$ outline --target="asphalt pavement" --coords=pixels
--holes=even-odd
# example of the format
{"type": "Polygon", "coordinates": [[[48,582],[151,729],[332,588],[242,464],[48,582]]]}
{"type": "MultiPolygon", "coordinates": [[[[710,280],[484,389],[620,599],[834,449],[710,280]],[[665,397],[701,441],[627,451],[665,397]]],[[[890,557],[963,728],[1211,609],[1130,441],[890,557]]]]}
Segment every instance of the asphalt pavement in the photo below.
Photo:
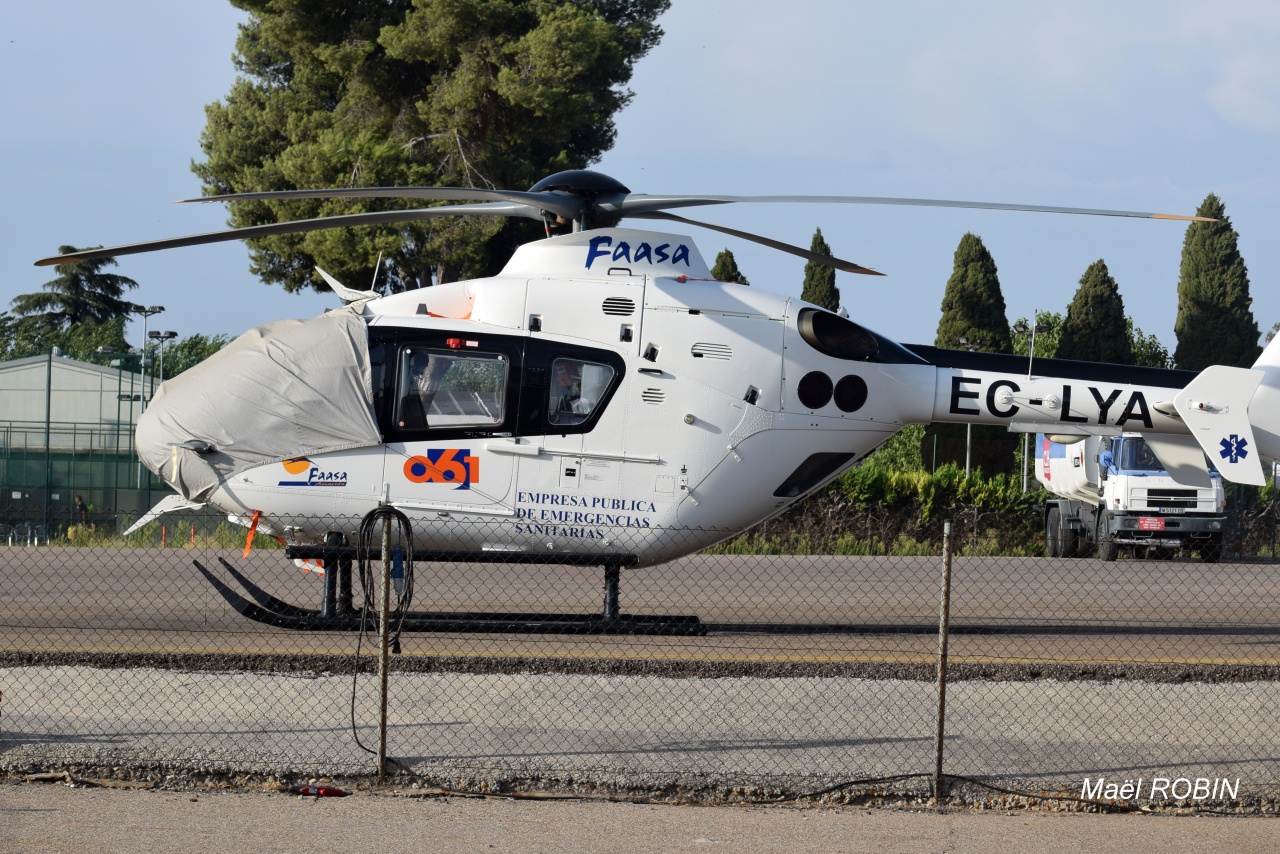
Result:
{"type": "Polygon", "coordinates": [[[1052,851],[1067,854],[1118,851],[1174,851],[1183,854],[1270,853],[1280,848],[1280,819],[1270,817],[1059,814],[1018,811],[957,811],[776,807],[699,807],[580,801],[531,801],[364,795],[342,798],[316,798],[260,793],[125,791],[69,787],[62,784],[0,785],[0,850],[16,852],[172,852],[186,854],[195,848],[237,854],[310,851],[437,852],[702,852],[952,852],[956,854],[986,854],[993,851],[1052,851]]]}

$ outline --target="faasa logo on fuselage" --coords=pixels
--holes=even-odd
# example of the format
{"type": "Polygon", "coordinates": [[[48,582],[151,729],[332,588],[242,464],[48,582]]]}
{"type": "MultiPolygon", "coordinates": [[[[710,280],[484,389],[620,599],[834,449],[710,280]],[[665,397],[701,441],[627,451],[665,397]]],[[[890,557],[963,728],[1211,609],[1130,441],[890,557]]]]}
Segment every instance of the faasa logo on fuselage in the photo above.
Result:
{"type": "Polygon", "coordinates": [[[334,487],[346,486],[348,474],[344,471],[328,471],[321,468],[305,457],[282,460],[282,465],[287,473],[295,477],[303,475],[303,479],[282,480],[277,483],[281,486],[334,487]]]}
{"type": "Polygon", "coordinates": [[[471,455],[469,449],[454,449],[429,449],[425,456],[417,455],[409,458],[404,465],[403,470],[406,479],[413,483],[453,484],[455,489],[470,489],[471,483],[478,483],[480,478],[479,458],[471,455]]]}
{"type": "Polygon", "coordinates": [[[609,236],[596,236],[590,240],[585,266],[589,270],[596,259],[603,258],[616,262],[661,264],[669,262],[673,265],[683,263],[686,267],[690,267],[690,247],[684,244],[677,244],[672,250],[672,244],[664,243],[654,246],[646,242],[639,243],[633,248],[627,241],[621,241],[613,247],[613,238],[609,236]]]}

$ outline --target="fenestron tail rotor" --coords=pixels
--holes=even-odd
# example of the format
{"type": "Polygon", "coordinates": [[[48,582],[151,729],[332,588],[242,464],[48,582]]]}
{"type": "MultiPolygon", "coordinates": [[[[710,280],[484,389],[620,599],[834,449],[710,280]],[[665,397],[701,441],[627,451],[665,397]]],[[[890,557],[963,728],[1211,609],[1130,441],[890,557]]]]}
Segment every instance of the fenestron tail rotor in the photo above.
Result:
{"type": "Polygon", "coordinates": [[[37,267],[189,246],[333,228],[405,223],[447,216],[510,216],[542,219],[549,228],[583,230],[614,226],[626,217],[673,221],[730,235],[852,273],[883,275],[870,268],[752,233],[678,216],[667,211],[674,208],[742,203],[895,205],[1022,211],[1192,221],[1214,221],[1206,217],[1040,205],[881,197],[790,195],[752,196],[722,195],[637,195],[609,176],[586,170],[571,170],[546,177],[527,191],[476,188],[426,187],[341,188],[240,193],[181,200],[185,202],[226,202],[326,198],[391,198],[465,202],[458,204],[404,210],[378,211],[281,222],[84,251],[39,259],[37,267]]]}

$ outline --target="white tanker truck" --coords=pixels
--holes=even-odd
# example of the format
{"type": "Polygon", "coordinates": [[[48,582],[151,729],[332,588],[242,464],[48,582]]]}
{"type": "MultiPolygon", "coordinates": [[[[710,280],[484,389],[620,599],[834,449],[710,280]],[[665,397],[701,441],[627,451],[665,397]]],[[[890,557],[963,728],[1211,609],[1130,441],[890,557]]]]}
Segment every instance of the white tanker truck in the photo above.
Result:
{"type": "Polygon", "coordinates": [[[1037,480],[1058,498],[1045,503],[1046,550],[1051,557],[1084,557],[1095,549],[1102,560],[1114,561],[1122,547],[1152,557],[1166,557],[1179,550],[1195,551],[1205,563],[1220,560],[1225,526],[1225,495],[1220,475],[1211,471],[1209,486],[1189,486],[1174,481],[1146,441],[1138,434],[1126,433],[1112,439],[1097,436],[1063,437],[1036,436],[1038,455],[1035,470],[1037,480]],[[1077,439],[1067,445],[1052,438],[1077,439]]]}

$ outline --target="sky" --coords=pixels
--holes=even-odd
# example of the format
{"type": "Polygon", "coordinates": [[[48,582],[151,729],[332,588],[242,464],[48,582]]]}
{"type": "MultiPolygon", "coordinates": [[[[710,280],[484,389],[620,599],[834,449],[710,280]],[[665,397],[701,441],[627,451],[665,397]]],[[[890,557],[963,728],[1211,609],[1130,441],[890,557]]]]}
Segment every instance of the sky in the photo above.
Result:
{"type": "MultiPolygon", "coordinates": [[[[642,193],[824,194],[939,198],[1192,214],[1210,191],[1223,198],[1249,272],[1255,317],[1264,334],[1280,317],[1280,157],[1280,4],[1258,0],[1036,3],[827,0],[673,0],[661,45],[635,66],[632,101],[617,117],[617,142],[595,167],[642,193]]],[[[48,0],[10,6],[0,31],[0,200],[0,309],[54,277],[32,263],[61,246],[113,245],[221,229],[227,215],[219,206],[170,204],[201,192],[189,164],[199,158],[205,105],[225,96],[236,74],[231,58],[241,13],[224,2],[48,0]]],[[[1104,258],[1137,325],[1173,350],[1178,272],[1185,225],[1178,222],[916,207],[733,205],[681,213],[807,247],[818,226],[836,255],[888,274],[884,278],[838,273],[843,303],[853,319],[900,341],[932,343],[956,245],[967,230],[980,236],[996,261],[1010,321],[1039,310],[1064,311],[1089,263],[1104,258]]],[[[115,271],[139,281],[131,300],[167,308],[148,328],[232,336],[272,319],[312,316],[338,303],[331,294],[288,294],[251,276],[245,245],[237,242],[123,257],[115,271]]],[[[726,247],[754,286],[798,297],[804,261],[704,230],[688,229],[709,263],[726,247]]],[[[136,321],[127,334],[136,346],[142,338],[136,321]]]]}

